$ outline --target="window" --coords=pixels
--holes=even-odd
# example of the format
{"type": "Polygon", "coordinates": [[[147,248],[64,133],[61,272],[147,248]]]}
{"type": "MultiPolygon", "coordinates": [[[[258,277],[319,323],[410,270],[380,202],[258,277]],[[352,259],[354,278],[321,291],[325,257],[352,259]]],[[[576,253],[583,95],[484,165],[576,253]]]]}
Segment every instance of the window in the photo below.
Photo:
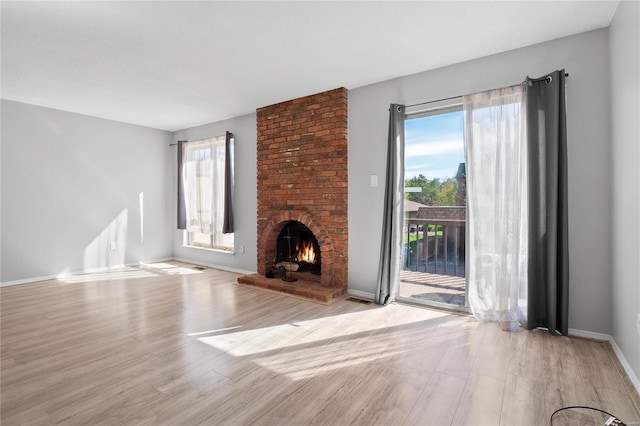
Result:
{"type": "Polygon", "coordinates": [[[234,245],[234,232],[223,233],[223,224],[225,220],[225,197],[232,197],[233,189],[233,138],[227,143],[225,136],[213,138],[181,143],[182,155],[181,159],[182,199],[184,206],[185,217],[184,230],[184,244],[188,246],[233,251],[234,245]],[[231,167],[228,174],[226,170],[226,163],[231,167]],[[230,151],[227,153],[227,145],[230,151]]]}

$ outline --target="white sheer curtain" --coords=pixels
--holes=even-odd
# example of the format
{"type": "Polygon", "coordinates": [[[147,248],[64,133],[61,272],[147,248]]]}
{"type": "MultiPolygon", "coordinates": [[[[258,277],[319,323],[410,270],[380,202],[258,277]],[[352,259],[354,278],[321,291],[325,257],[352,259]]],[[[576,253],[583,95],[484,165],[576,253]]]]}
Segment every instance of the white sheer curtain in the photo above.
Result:
{"type": "Polygon", "coordinates": [[[463,97],[465,128],[468,219],[469,235],[468,248],[469,252],[468,297],[470,307],[475,317],[484,321],[499,321],[511,328],[517,322],[526,325],[527,275],[527,195],[525,125],[524,88],[520,85],[470,95],[463,97]]]}
{"type": "Polygon", "coordinates": [[[182,176],[184,191],[186,226],[186,231],[214,235],[220,234],[223,226],[224,210],[224,198],[220,194],[224,194],[225,172],[225,137],[220,137],[190,142],[182,144],[182,176]]]}

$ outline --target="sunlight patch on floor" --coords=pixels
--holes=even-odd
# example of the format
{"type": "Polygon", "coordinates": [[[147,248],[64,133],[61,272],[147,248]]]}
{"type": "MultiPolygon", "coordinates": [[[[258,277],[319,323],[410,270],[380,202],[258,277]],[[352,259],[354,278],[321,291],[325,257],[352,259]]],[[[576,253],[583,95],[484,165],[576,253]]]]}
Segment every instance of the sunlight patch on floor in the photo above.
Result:
{"type": "Polygon", "coordinates": [[[381,346],[366,338],[352,340],[348,343],[333,342],[320,346],[314,345],[310,347],[301,349],[291,348],[281,351],[276,354],[264,357],[258,357],[254,362],[262,367],[295,381],[310,378],[336,370],[372,362],[404,353],[408,348],[381,346]]]}
{"type": "Polygon", "coordinates": [[[196,267],[190,266],[189,267],[175,264],[167,263],[159,262],[161,263],[144,264],[140,264],[140,268],[166,275],[184,275],[201,274],[202,270],[196,267]]]}
{"type": "Polygon", "coordinates": [[[78,274],[73,274],[63,273],[58,276],[58,280],[62,283],[69,284],[108,281],[112,281],[128,279],[136,279],[156,277],[171,275],[190,275],[203,273],[203,270],[192,266],[184,266],[179,264],[163,263],[141,264],[138,266],[121,267],[94,272],[78,274]]]}
{"type": "MultiPolygon", "coordinates": [[[[411,349],[422,342],[415,337],[422,332],[421,328],[434,326],[440,319],[450,315],[446,313],[425,310],[415,317],[407,318],[389,316],[392,310],[388,308],[385,313],[384,326],[377,327],[371,324],[371,311],[348,313],[308,320],[290,322],[272,326],[199,337],[197,341],[236,357],[250,357],[256,364],[294,380],[304,379],[338,369],[397,355],[411,349]],[[379,340],[371,337],[378,334],[383,329],[391,336],[387,344],[380,344],[379,340]],[[334,330],[330,335],[325,330],[334,330]]],[[[204,331],[189,334],[189,336],[198,336],[209,332],[204,331]]],[[[210,331],[219,332],[225,329],[210,331]]]]}
{"type": "Polygon", "coordinates": [[[66,276],[59,276],[59,281],[70,284],[77,283],[82,283],[106,281],[122,280],[126,279],[147,278],[157,276],[156,274],[133,267],[126,268],[121,268],[114,270],[66,276]]]}
{"type": "Polygon", "coordinates": [[[235,327],[230,327],[212,330],[209,330],[200,332],[196,332],[187,334],[189,337],[205,335],[210,334],[216,334],[235,329],[242,328],[242,326],[233,326],[235,327]]]}

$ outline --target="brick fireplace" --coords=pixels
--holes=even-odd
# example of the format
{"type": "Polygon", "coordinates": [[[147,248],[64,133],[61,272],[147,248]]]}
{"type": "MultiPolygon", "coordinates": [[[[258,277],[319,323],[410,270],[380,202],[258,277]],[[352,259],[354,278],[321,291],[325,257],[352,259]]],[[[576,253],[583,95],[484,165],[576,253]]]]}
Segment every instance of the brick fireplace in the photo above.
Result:
{"type": "Polygon", "coordinates": [[[347,117],[348,93],[345,87],[257,109],[257,185],[258,201],[257,236],[257,274],[240,278],[240,282],[325,301],[329,301],[345,293],[347,288],[348,223],[347,212],[348,170],[347,117]],[[298,222],[312,232],[320,252],[317,257],[322,259],[321,271],[318,275],[290,271],[289,275],[295,278],[296,282],[287,282],[277,278],[266,278],[274,268],[276,261],[282,258],[282,249],[278,243],[279,236],[284,227],[293,222],[298,222]]]}

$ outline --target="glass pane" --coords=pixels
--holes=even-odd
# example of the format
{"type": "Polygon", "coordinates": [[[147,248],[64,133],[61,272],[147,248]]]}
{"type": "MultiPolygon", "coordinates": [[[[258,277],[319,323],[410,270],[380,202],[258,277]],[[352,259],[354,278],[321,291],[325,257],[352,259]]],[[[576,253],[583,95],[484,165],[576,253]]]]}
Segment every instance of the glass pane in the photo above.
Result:
{"type": "Polygon", "coordinates": [[[188,235],[189,236],[188,240],[189,244],[194,246],[212,248],[211,239],[211,235],[200,233],[193,232],[189,232],[188,235]]]}
{"type": "Polygon", "coordinates": [[[400,297],[438,306],[466,307],[465,254],[466,196],[466,183],[463,120],[462,110],[449,111],[407,119],[405,123],[405,214],[402,268],[400,279],[400,297]]]}

